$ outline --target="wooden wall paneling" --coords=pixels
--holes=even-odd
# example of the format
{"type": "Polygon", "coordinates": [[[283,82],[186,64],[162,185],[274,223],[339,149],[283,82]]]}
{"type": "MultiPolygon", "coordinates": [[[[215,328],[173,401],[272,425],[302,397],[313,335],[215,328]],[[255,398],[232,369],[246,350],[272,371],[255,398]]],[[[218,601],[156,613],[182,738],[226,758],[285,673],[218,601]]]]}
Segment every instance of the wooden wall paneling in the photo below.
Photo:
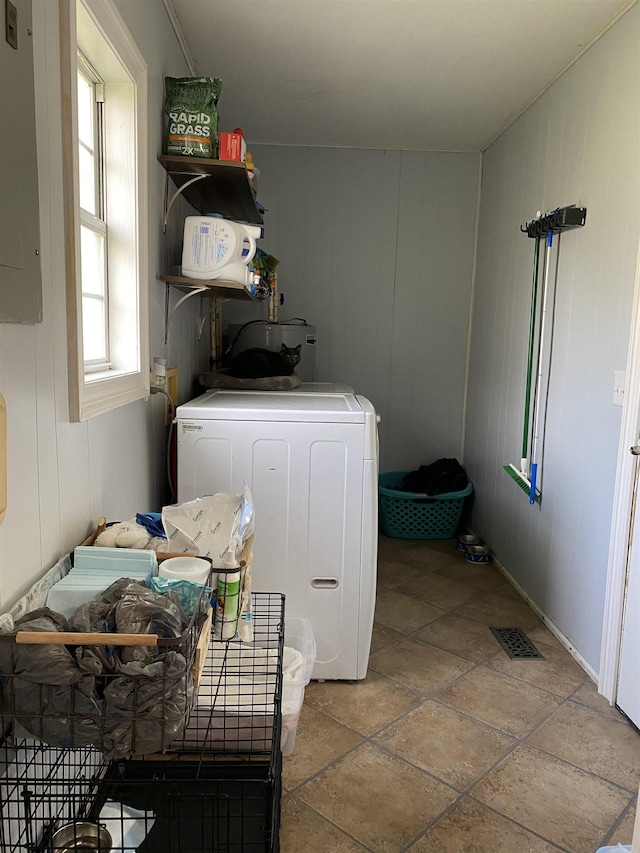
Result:
{"type": "MultiPolygon", "coordinates": [[[[315,352],[315,365],[317,378],[324,381],[329,376],[329,356],[328,337],[331,324],[332,298],[332,283],[334,272],[333,239],[334,226],[333,219],[336,191],[336,186],[334,177],[336,153],[334,149],[318,149],[305,158],[303,178],[305,184],[301,200],[297,202],[293,201],[295,215],[304,217],[304,252],[295,278],[301,309],[298,315],[316,327],[317,341],[315,352]]],[[[283,259],[283,270],[287,268],[289,260],[287,251],[283,259]]],[[[283,272],[283,280],[286,286],[290,277],[283,272]]],[[[294,316],[286,312],[284,319],[294,316]]]]}
{"type": "Polygon", "coordinates": [[[417,311],[419,291],[425,286],[418,275],[423,261],[421,250],[423,211],[423,184],[426,165],[422,156],[413,152],[402,152],[400,172],[398,227],[394,307],[390,330],[392,344],[391,348],[388,444],[386,450],[386,467],[390,470],[414,468],[428,448],[428,434],[420,435],[416,446],[413,417],[414,397],[417,367],[428,355],[428,344],[423,333],[422,320],[417,311]]]}
{"type": "MultiPolygon", "coordinates": [[[[454,454],[459,451],[479,165],[477,155],[441,155],[428,152],[370,151],[312,148],[304,149],[256,146],[256,154],[267,176],[259,192],[268,210],[264,246],[282,259],[278,277],[283,291],[293,291],[296,306],[303,305],[302,315],[318,329],[316,360],[319,380],[347,383],[370,398],[381,414],[381,466],[411,464],[421,456],[430,431],[450,448],[456,435],[454,454]],[[443,346],[446,350],[447,370],[442,370],[443,346]]],[[[242,311],[244,321],[250,316],[245,307],[225,306],[225,316],[242,311]]]]}
{"type": "Polygon", "coordinates": [[[344,340],[344,372],[348,383],[358,392],[370,398],[375,389],[373,379],[379,346],[385,351],[388,319],[385,319],[383,328],[378,327],[377,296],[379,286],[384,284],[380,279],[381,263],[389,253],[395,258],[395,227],[391,229],[390,240],[384,232],[386,200],[382,196],[386,162],[385,151],[350,151],[351,185],[349,203],[349,243],[351,247],[346,288],[344,340]]]}
{"type": "Polygon", "coordinates": [[[34,336],[36,327],[19,324],[5,324],[0,327],[0,386],[6,402],[7,416],[7,484],[8,506],[4,522],[0,529],[0,565],[2,569],[2,582],[0,586],[0,608],[4,608],[26,590],[39,571],[41,550],[40,509],[37,499],[38,491],[38,477],[36,379],[34,336]]]}
{"type": "Polygon", "coordinates": [[[385,151],[382,165],[383,171],[377,186],[380,203],[379,233],[380,237],[377,249],[377,266],[375,278],[372,284],[375,288],[372,298],[372,310],[375,321],[375,347],[373,361],[369,366],[369,373],[363,393],[371,399],[380,415],[379,436],[382,449],[381,465],[389,465],[389,425],[392,372],[393,337],[391,331],[395,307],[396,283],[397,245],[399,223],[400,171],[403,153],[396,151],[385,151]]]}
{"type": "Polygon", "coordinates": [[[58,21],[57,10],[49,4],[34,4],[34,52],[42,58],[35,89],[40,217],[43,323],[37,327],[34,338],[35,354],[35,383],[37,422],[38,490],[35,496],[39,507],[41,548],[41,563],[32,570],[37,574],[41,567],[48,567],[58,559],[63,548],[61,540],[59,485],[60,471],[57,449],[57,394],[61,392],[63,416],[68,417],[68,401],[66,386],[68,372],[66,346],[59,347],[57,331],[61,330],[63,345],[66,337],[66,309],[64,295],[64,283],[57,275],[57,271],[64,268],[65,252],[64,224],[62,218],[49,215],[53,199],[58,198],[62,190],[62,176],[58,167],[62,137],[51,130],[59,118],[60,88],[59,59],[60,50],[57,42],[54,50],[46,34],[51,27],[57,32],[58,21]]]}
{"type": "Polygon", "coordinates": [[[639,77],[636,51],[640,12],[635,6],[485,153],[467,431],[468,464],[479,494],[474,509],[474,525],[519,584],[592,666],[597,667],[600,642],[599,616],[603,606],[612,495],[621,411],[612,404],[613,371],[624,367],[635,266],[635,250],[640,219],[639,200],[627,188],[640,180],[637,142],[639,77]],[[586,227],[561,237],[554,346],[545,447],[542,506],[532,508],[502,470],[504,441],[511,457],[518,451],[521,427],[507,412],[522,410],[523,371],[516,325],[521,323],[522,296],[513,299],[513,288],[530,281],[529,246],[523,256],[521,234],[511,235],[506,257],[498,257],[494,248],[503,224],[570,203],[582,203],[588,208],[586,227]]]}

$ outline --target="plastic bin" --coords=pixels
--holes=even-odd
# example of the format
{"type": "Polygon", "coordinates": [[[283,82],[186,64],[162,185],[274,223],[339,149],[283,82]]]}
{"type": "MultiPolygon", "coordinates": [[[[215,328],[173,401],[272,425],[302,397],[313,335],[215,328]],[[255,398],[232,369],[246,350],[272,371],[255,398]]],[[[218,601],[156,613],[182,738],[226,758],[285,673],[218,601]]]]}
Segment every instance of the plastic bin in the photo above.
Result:
{"type": "Polygon", "coordinates": [[[393,538],[412,539],[447,539],[455,535],[459,524],[465,500],[473,491],[473,486],[470,481],[464,490],[438,495],[433,497],[399,490],[408,471],[396,471],[379,474],[379,501],[381,526],[384,534],[393,538]]]}
{"type": "Polygon", "coordinates": [[[619,844],[615,846],[607,846],[599,848],[595,853],[631,853],[632,849],[632,845],[623,845],[619,844]]]}
{"type": "Polygon", "coordinates": [[[214,638],[211,642],[206,656],[193,709],[183,735],[168,748],[173,752],[212,754],[248,754],[268,757],[279,750],[281,724],[282,670],[285,619],[284,614],[284,596],[280,593],[252,593],[253,641],[220,641],[214,638]]]}
{"type": "Polygon", "coordinates": [[[283,755],[289,755],[293,752],[299,719],[304,697],[305,688],[310,680],[316,656],[316,646],[312,626],[308,619],[297,617],[285,617],[283,677],[281,749],[283,755]],[[287,674],[288,654],[287,649],[292,649],[300,653],[304,660],[304,671],[297,671],[295,675],[287,674]]]}
{"type": "Polygon", "coordinates": [[[183,736],[169,748],[184,752],[269,754],[279,740],[282,753],[287,756],[293,751],[298,723],[306,686],[309,682],[315,661],[316,649],[312,626],[306,618],[283,617],[284,603],[282,594],[253,593],[254,643],[242,643],[213,641],[205,663],[194,708],[183,736]]]}

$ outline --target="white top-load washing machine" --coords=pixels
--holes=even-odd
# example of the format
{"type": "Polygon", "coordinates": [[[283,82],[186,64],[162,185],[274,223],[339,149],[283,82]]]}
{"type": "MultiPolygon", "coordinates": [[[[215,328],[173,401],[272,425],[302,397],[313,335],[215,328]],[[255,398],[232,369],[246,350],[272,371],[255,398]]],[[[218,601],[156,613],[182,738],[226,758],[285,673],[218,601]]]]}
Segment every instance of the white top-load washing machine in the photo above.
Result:
{"type": "Polygon", "coordinates": [[[376,584],[378,448],[377,419],[373,404],[347,387],[325,383],[303,383],[294,391],[276,392],[212,390],[177,408],[178,475],[177,486],[179,502],[218,492],[242,493],[245,480],[251,489],[255,510],[252,576],[253,590],[286,593],[286,615],[309,618],[315,634],[317,655],[312,677],[316,679],[362,679],[366,675],[373,623],[376,584]]]}

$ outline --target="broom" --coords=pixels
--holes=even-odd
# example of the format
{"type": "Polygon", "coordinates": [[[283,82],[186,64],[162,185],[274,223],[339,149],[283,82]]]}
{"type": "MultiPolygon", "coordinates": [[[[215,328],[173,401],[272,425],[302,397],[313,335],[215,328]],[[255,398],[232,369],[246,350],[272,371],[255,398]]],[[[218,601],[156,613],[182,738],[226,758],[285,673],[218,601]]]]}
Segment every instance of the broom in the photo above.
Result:
{"type": "MultiPolygon", "coordinates": [[[[539,449],[544,443],[544,420],[541,425],[541,394],[543,375],[542,360],[545,343],[546,320],[549,291],[549,278],[551,263],[551,252],[553,241],[553,230],[549,230],[546,236],[546,244],[545,267],[543,289],[541,300],[541,315],[538,354],[538,364],[536,384],[534,395],[534,403],[535,413],[532,440],[530,488],[529,498],[530,504],[534,504],[541,491],[536,488],[539,474],[539,449]]],[[[553,328],[553,313],[551,319],[551,328],[553,328]]]]}
{"type": "Polygon", "coordinates": [[[539,257],[540,235],[536,235],[534,247],[534,265],[531,303],[527,369],[523,425],[523,430],[521,454],[521,465],[519,469],[511,463],[503,466],[505,471],[524,492],[530,496],[532,489],[532,483],[528,475],[529,433],[531,394],[531,386],[535,345],[535,332],[539,269],[539,257]]]}

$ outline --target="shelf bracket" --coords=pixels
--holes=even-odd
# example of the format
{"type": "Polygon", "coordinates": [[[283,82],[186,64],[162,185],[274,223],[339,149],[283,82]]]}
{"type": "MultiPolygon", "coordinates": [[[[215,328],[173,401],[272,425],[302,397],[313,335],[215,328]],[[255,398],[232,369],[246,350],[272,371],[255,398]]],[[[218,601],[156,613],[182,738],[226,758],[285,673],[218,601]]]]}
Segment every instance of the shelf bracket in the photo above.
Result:
{"type": "Polygon", "coordinates": [[[169,200],[169,192],[168,188],[169,184],[169,173],[167,173],[165,177],[165,212],[163,226],[163,230],[166,231],[170,211],[177,197],[189,186],[210,176],[204,174],[197,175],[186,182],[176,189],[176,190],[169,200]]]}
{"type": "Polygon", "coordinates": [[[169,291],[170,285],[167,283],[167,291],[165,303],[165,330],[164,343],[167,344],[170,325],[172,319],[176,311],[186,300],[195,295],[206,292],[208,288],[203,286],[201,287],[195,287],[187,293],[182,296],[169,311],[169,291]]]}

